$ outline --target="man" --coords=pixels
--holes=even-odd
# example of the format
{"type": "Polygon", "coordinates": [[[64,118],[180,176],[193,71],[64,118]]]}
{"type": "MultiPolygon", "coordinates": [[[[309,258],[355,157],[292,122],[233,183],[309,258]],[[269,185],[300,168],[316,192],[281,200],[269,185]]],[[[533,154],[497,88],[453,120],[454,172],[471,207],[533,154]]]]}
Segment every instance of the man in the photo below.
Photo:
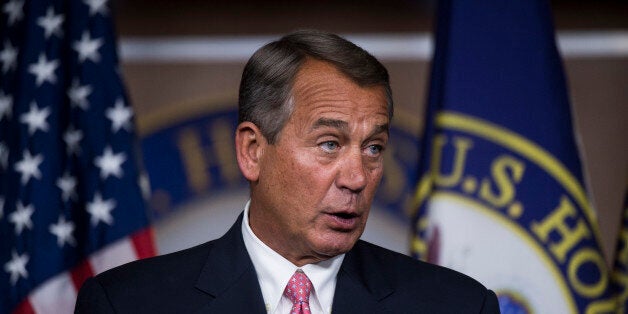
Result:
{"type": "Polygon", "coordinates": [[[383,152],[386,148],[393,107],[387,71],[374,57],[355,45],[335,35],[313,31],[301,31],[286,36],[261,48],[251,58],[244,69],[239,96],[239,123],[235,137],[237,162],[242,173],[250,183],[250,201],[232,228],[221,238],[184,251],[132,263],[106,272],[87,281],[79,293],[76,311],[80,313],[398,313],[499,313],[495,294],[471,278],[444,268],[424,263],[359,240],[364,229],[375,192],[383,173],[383,152]]]}

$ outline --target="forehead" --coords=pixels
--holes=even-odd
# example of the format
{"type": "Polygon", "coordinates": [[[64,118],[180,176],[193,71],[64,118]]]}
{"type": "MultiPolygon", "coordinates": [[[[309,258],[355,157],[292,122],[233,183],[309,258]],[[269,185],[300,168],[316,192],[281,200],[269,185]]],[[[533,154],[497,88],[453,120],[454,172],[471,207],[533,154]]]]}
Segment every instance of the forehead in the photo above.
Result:
{"type": "Polygon", "coordinates": [[[292,94],[295,105],[295,111],[335,111],[347,113],[388,115],[388,107],[384,86],[371,86],[363,87],[354,82],[330,63],[318,60],[308,59],[299,70],[295,78],[292,90],[292,94]]]}

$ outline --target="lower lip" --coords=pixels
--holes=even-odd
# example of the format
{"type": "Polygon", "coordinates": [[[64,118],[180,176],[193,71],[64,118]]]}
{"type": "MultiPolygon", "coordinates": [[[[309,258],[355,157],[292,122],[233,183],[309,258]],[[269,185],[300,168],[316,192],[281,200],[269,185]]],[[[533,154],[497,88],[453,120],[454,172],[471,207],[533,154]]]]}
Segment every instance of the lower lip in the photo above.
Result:
{"type": "Polygon", "coordinates": [[[359,220],[357,216],[356,216],[349,218],[344,218],[336,215],[330,214],[327,216],[331,218],[331,225],[332,229],[334,229],[348,231],[352,230],[356,228],[359,220]]]}

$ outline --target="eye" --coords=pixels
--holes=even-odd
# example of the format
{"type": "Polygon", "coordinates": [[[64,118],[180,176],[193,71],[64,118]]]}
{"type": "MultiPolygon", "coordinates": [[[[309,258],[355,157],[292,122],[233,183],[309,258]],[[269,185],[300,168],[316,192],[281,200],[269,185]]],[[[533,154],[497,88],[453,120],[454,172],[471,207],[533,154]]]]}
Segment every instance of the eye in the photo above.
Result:
{"type": "Polygon", "coordinates": [[[384,149],[385,148],[381,145],[374,144],[372,145],[367,146],[366,151],[366,153],[370,156],[375,156],[375,157],[380,155],[384,149]]]}
{"type": "Polygon", "coordinates": [[[319,146],[324,150],[328,152],[332,152],[338,149],[339,148],[339,144],[337,142],[333,141],[326,141],[319,144],[319,146]]]}

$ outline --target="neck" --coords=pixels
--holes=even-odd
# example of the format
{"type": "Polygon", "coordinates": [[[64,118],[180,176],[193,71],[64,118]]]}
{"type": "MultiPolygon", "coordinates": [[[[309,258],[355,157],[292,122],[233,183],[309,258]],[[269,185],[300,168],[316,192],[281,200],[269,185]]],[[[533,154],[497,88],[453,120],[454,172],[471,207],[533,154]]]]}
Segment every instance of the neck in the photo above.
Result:
{"type": "Polygon", "coordinates": [[[261,210],[256,210],[250,207],[249,210],[248,223],[254,235],[262,242],[271,249],[296,266],[301,267],[308,264],[314,264],[328,259],[332,257],[313,252],[309,254],[304,254],[305,250],[300,249],[294,244],[299,243],[293,239],[288,239],[282,238],[283,233],[276,229],[274,222],[273,224],[274,219],[263,214],[260,214],[261,210]],[[284,245],[287,243],[291,243],[294,245],[284,245]]]}

